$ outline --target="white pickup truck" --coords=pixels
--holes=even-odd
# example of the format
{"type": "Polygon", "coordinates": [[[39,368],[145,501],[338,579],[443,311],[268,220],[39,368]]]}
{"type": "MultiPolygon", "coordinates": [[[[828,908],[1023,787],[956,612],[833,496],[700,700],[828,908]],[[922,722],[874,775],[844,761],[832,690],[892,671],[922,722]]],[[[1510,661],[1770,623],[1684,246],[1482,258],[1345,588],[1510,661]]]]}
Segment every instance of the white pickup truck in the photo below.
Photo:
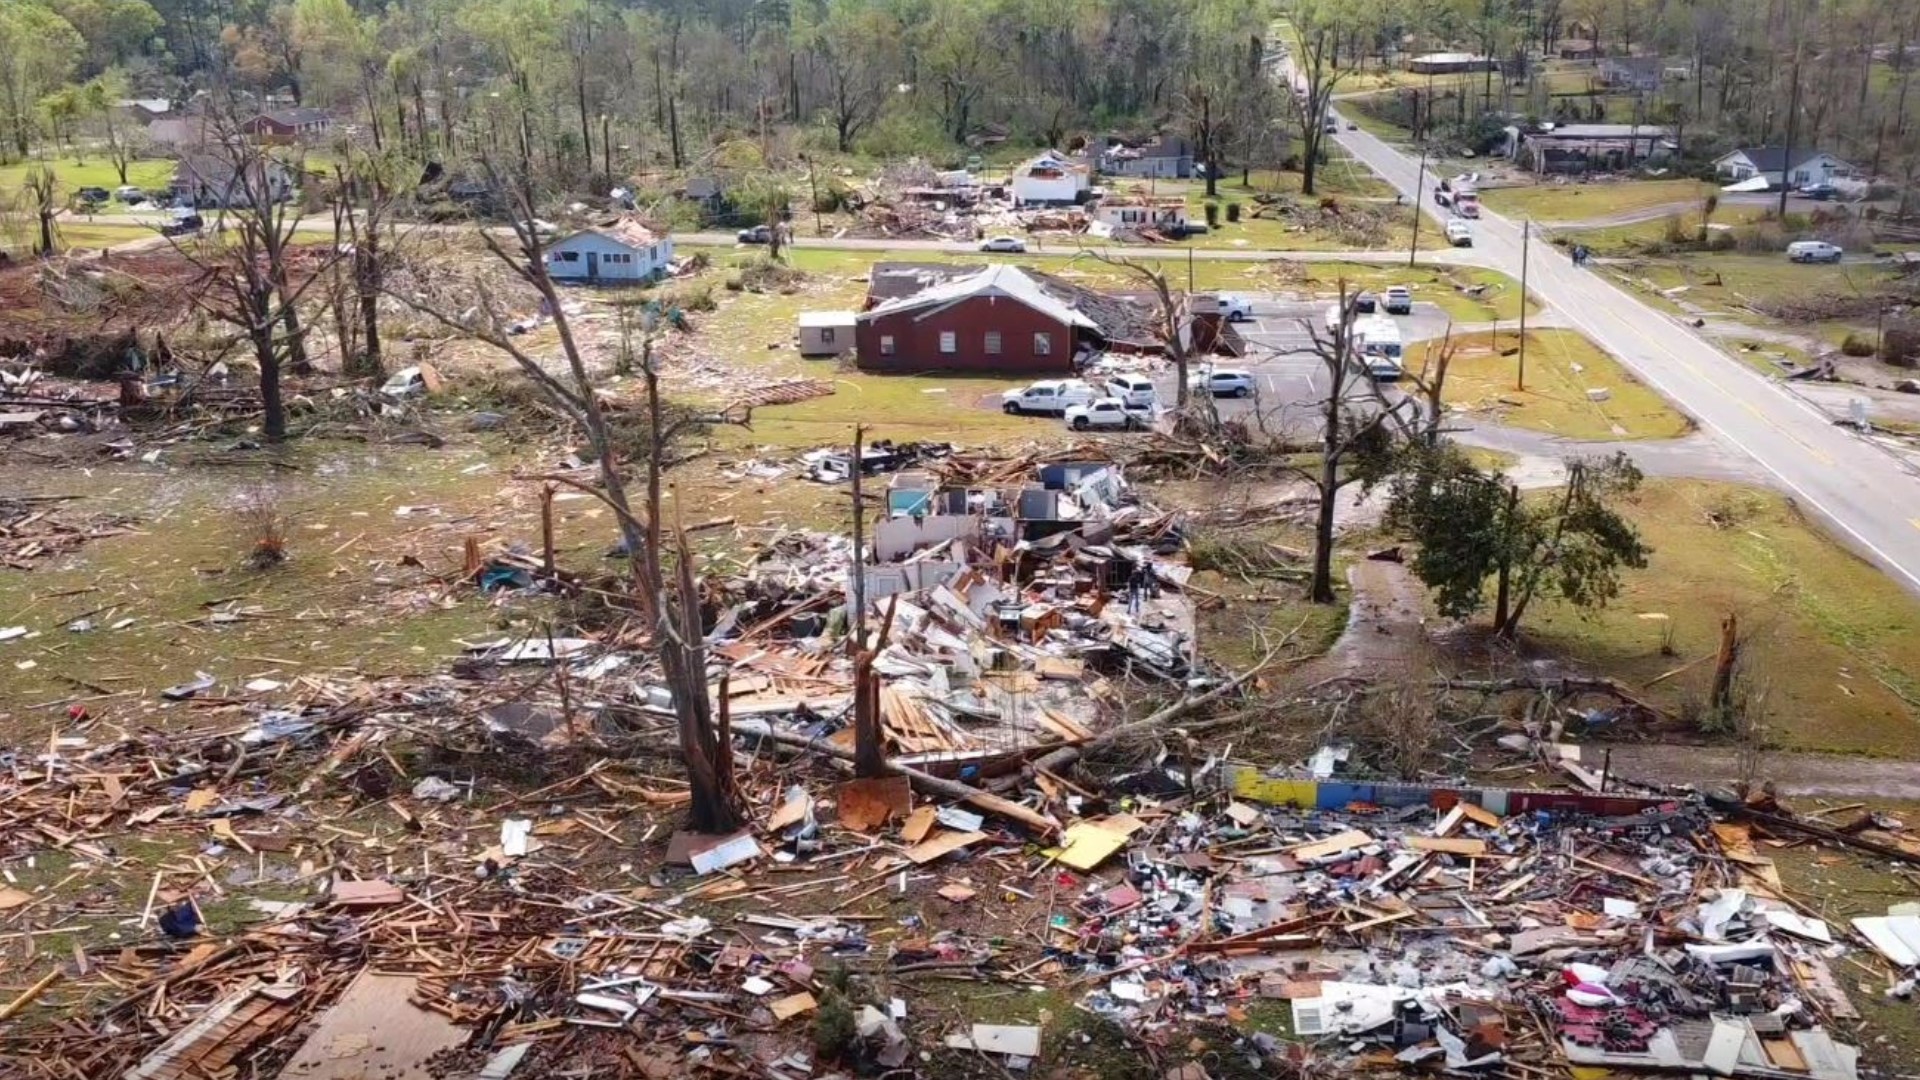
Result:
{"type": "Polygon", "coordinates": [[[1077,405],[1067,408],[1064,419],[1068,426],[1075,431],[1100,430],[1143,430],[1152,423],[1152,409],[1143,407],[1129,406],[1119,398],[1103,397],[1083,405],[1077,405]]]}
{"type": "Polygon", "coordinates": [[[1081,380],[1044,380],[1020,389],[1003,393],[1003,411],[1010,415],[1038,414],[1043,415],[1062,415],[1069,407],[1087,403],[1096,397],[1093,387],[1081,380]]]}

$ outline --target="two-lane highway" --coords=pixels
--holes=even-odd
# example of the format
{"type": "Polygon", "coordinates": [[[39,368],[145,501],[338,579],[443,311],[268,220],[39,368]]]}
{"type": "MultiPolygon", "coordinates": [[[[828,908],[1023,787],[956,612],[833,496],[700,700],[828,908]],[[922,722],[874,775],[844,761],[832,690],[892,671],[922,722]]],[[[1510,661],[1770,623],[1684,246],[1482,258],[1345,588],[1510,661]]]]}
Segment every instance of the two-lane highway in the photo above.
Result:
{"type": "MultiPolygon", "coordinates": [[[[1536,235],[1530,248],[1528,289],[1714,434],[1754,458],[1783,488],[1907,588],[1920,593],[1920,480],[1888,455],[1837,427],[1823,414],[1593,271],[1574,268],[1570,259],[1536,235]]],[[[1430,168],[1417,190],[1418,162],[1365,131],[1342,131],[1338,138],[1348,151],[1428,212],[1436,225],[1444,219],[1430,197],[1436,178],[1430,168]]],[[[1476,250],[1485,264],[1519,278],[1521,269],[1521,225],[1485,212],[1474,224],[1476,250]]]]}

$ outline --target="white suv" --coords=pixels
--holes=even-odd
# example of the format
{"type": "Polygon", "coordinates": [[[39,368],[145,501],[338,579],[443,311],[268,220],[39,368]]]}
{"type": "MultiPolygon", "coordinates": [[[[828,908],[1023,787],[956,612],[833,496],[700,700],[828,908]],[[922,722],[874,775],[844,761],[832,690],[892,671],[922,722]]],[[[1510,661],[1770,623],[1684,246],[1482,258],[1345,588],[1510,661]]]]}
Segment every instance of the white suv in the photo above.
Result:
{"type": "Polygon", "coordinates": [[[1189,388],[1195,391],[1204,391],[1215,397],[1245,398],[1255,393],[1255,383],[1250,373],[1238,370],[1216,369],[1210,372],[1197,372],[1189,377],[1189,388]]]}
{"type": "Polygon", "coordinates": [[[1068,408],[1092,401],[1096,394],[1090,385],[1080,380],[1047,380],[1034,383],[1022,389],[1006,391],[1003,395],[1003,411],[1010,415],[1036,414],[1045,415],[1063,415],[1068,408]]]}
{"type": "Polygon", "coordinates": [[[1217,298],[1219,312],[1227,321],[1232,322],[1251,320],[1253,316],[1253,306],[1251,301],[1245,297],[1232,294],[1220,294],[1217,298]]]}
{"type": "Polygon", "coordinates": [[[1157,404],[1157,390],[1153,382],[1143,375],[1122,374],[1109,377],[1103,389],[1106,394],[1121,400],[1129,407],[1151,409],[1157,404]]]}

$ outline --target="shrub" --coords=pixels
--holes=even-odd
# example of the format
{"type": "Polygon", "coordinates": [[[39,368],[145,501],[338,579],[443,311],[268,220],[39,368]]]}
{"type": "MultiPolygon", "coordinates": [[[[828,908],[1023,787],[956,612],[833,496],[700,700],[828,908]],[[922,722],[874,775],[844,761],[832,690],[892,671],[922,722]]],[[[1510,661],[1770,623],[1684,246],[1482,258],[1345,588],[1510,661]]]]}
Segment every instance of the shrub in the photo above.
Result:
{"type": "Polygon", "coordinates": [[[1874,342],[1870,339],[1857,333],[1849,332],[1843,340],[1840,349],[1843,355],[1862,358],[1874,356],[1877,350],[1874,342]]]}
{"type": "Polygon", "coordinates": [[[1231,223],[1237,223],[1241,220],[1242,208],[1241,204],[1237,202],[1228,202],[1226,206],[1227,221],[1231,223]]]}
{"type": "Polygon", "coordinates": [[[261,484],[243,495],[236,514],[249,546],[245,562],[253,570],[266,570],[285,562],[288,522],[280,507],[277,493],[270,487],[261,484]]]}
{"type": "Polygon", "coordinates": [[[1920,322],[1901,321],[1886,326],[1881,336],[1881,359],[1891,365],[1904,368],[1920,367],[1920,322]]]}
{"type": "Polygon", "coordinates": [[[675,307],[688,312],[712,312],[718,307],[714,297],[712,283],[705,280],[682,283],[666,291],[663,297],[664,306],[675,307]]]}

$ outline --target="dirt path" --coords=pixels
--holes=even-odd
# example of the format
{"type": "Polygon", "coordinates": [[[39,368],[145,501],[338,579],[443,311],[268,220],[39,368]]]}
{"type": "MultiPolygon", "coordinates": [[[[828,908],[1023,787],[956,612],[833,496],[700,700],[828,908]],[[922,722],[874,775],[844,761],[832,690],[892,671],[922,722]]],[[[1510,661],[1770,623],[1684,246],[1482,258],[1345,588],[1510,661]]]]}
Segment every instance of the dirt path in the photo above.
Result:
{"type": "MultiPolygon", "coordinates": [[[[1760,768],[1760,775],[1773,781],[1777,790],[1784,795],[1920,800],[1920,762],[1887,760],[1831,755],[1783,752],[1766,754],[1760,768]]],[[[1612,747],[1612,773],[1623,778],[1661,784],[1686,783],[1702,788],[1730,783],[1739,773],[1736,751],[1729,747],[1640,745],[1612,747]]]]}

